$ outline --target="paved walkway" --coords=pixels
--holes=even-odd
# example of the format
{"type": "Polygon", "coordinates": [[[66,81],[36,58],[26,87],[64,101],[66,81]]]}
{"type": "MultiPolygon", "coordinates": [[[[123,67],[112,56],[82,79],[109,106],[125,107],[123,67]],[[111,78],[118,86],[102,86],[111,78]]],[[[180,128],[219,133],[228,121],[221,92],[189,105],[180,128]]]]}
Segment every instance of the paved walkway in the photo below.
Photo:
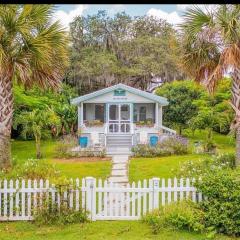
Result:
{"type": "Polygon", "coordinates": [[[121,186],[126,186],[129,180],[128,179],[128,171],[129,155],[113,155],[112,160],[112,168],[111,175],[108,179],[109,183],[110,182],[116,183],[121,186]]]}

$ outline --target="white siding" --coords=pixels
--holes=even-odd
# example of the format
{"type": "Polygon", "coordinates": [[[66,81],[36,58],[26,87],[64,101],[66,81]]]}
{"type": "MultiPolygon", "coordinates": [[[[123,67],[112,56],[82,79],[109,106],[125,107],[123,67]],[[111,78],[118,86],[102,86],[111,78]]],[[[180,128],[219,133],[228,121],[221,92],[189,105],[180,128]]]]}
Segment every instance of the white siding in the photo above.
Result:
{"type": "Polygon", "coordinates": [[[114,102],[125,102],[142,103],[154,103],[154,101],[148,99],[138,95],[134,94],[131,93],[126,91],[126,96],[114,96],[114,91],[107,93],[97,97],[90,99],[84,102],[87,103],[97,103],[114,102]]]}

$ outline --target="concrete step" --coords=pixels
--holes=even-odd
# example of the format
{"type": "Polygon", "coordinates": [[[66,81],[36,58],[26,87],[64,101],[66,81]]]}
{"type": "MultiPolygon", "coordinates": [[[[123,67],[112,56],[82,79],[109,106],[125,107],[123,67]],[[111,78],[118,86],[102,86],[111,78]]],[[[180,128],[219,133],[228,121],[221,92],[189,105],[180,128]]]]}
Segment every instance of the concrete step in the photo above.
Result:
{"type": "Polygon", "coordinates": [[[125,170],[127,167],[127,162],[126,164],[124,163],[113,163],[112,170],[125,170]]]}
{"type": "Polygon", "coordinates": [[[113,169],[111,173],[111,176],[126,176],[127,174],[127,170],[115,170],[113,169]]]}
{"type": "Polygon", "coordinates": [[[108,180],[109,182],[118,183],[127,183],[128,181],[128,177],[124,176],[126,177],[119,177],[121,176],[117,177],[111,176],[111,178],[110,176],[108,180]]]}

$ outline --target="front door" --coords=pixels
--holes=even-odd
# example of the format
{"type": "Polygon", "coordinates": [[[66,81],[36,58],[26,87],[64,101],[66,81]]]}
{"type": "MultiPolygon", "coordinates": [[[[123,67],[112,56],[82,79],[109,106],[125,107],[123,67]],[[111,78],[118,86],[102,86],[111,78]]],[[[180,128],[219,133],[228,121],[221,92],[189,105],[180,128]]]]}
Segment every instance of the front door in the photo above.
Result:
{"type": "Polygon", "coordinates": [[[130,133],[131,129],[130,125],[131,123],[131,104],[127,103],[122,103],[120,104],[109,104],[108,107],[108,132],[111,133],[130,133]]]}

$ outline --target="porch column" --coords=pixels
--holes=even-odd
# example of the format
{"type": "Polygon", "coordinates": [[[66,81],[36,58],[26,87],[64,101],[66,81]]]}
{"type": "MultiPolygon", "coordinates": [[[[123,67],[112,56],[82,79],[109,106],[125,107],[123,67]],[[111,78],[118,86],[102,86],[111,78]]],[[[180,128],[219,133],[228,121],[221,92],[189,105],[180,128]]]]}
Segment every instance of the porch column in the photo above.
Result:
{"type": "Polygon", "coordinates": [[[158,114],[159,106],[158,105],[160,104],[156,103],[155,104],[155,124],[158,129],[159,125],[159,112],[158,114]]]}
{"type": "Polygon", "coordinates": [[[158,124],[160,128],[162,125],[162,105],[159,105],[158,103],[158,115],[159,113],[158,120],[158,124]]]}
{"type": "Polygon", "coordinates": [[[83,124],[83,104],[82,101],[78,107],[78,128],[80,128],[83,124]]]}

